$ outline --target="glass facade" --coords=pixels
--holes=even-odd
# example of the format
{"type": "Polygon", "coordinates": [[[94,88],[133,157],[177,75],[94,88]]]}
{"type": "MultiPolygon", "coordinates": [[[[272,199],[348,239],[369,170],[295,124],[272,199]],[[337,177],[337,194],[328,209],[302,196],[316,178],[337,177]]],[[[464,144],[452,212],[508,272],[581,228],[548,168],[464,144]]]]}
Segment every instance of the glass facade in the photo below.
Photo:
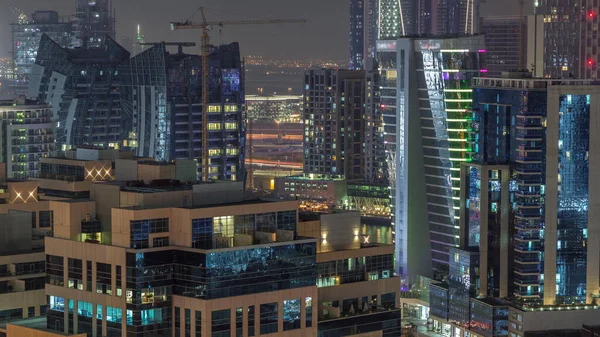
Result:
{"type": "Polygon", "coordinates": [[[573,304],[586,303],[586,295],[587,241],[589,185],[590,107],[590,95],[562,95],[560,99],[559,107],[558,146],[558,181],[556,277],[556,294],[558,303],[573,304]]]}
{"type": "Polygon", "coordinates": [[[388,166],[389,183],[391,188],[393,220],[395,224],[397,264],[400,274],[407,265],[408,237],[408,211],[413,203],[408,196],[409,167],[414,167],[408,160],[414,151],[422,151],[424,164],[423,168],[429,227],[432,260],[435,270],[445,275],[448,268],[448,248],[458,246],[460,203],[460,164],[473,161],[474,134],[472,127],[472,97],[471,80],[480,74],[485,60],[483,35],[461,38],[432,40],[422,39],[406,39],[378,41],[378,52],[380,83],[380,104],[383,117],[384,137],[388,166]],[[420,131],[421,138],[420,145],[410,135],[420,131]],[[418,111],[418,118],[408,116],[411,111],[418,111]]]}
{"type": "Polygon", "coordinates": [[[318,325],[318,337],[341,337],[359,334],[365,334],[371,332],[381,331],[383,337],[395,337],[400,336],[402,331],[400,309],[396,309],[362,316],[346,317],[339,319],[322,321],[318,325]]]}
{"type": "Polygon", "coordinates": [[[318,277],[316,283],[318,287],[325,287],[357,282],[389,278],[393,276],[394,260],[393,254],[387,254],[385,255],[380,255],[329,261],[318,263],[318,277]]]}
{"type": "Polygon", "coordinates": [[[465,204],[467,216],[465,220],[468,234],[467,245],[469,247],[479,247],[480,239],[481,211],[481,167],[470,167],[468,182],[466,189],[467,199],[465,204]]]}
{"type": "Polygon", "coordinates": [[[470,298],[476,296],[479,285],[479,254],[452,248],[450,251],[451,260],[449,265],[448,292],[448,299],[449,307],[448,320],[459,325],[468,325],[470,318],[470,298]]]}

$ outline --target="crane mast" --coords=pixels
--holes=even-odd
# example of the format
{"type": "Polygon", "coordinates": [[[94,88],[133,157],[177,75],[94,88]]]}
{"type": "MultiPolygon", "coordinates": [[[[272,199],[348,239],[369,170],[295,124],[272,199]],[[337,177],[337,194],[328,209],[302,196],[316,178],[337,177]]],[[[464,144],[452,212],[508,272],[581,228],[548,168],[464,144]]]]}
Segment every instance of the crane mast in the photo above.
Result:
{"type": "Polygon", "coordinates": [[[271,20],[248,20],[228,21],[208,22],[205,17],[204,8],[200,7],[199,11],[201,12],[202,22],[196,23],[188,21],[182,22],[172,22],[170,25],[172,30],[197,29],[202,29],[201,43],[202,71],[202,156],[201,160],[202,170],[202,181],[206,182],[209,181],[209,168],[210,164],[209,153],[208,119],[209,90],[210,68],[210,40],[209,31],[212,25],[222,27],[226,25],[251,25],[270,24],[293,23],[301,23],[307,21],[302,19],[283,20],[279,19],[271,20]]]}

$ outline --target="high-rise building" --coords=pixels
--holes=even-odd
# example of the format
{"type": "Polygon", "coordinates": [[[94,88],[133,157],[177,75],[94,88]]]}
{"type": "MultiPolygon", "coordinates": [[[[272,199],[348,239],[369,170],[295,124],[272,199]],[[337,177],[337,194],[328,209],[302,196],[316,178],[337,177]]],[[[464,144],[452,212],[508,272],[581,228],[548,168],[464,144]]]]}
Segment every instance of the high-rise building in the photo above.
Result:
{"type": "Polygon", "coordinates": [[[350,23],[349,50],[350,54],[349,65],[349,69],[354,70],[363,70],[365,65],[365,33],[367,33],[367,29],[365,26],[365,2],[370,0],[350,0],[350,23]]]}
{"type": "MultiPolygon", "coordinates": [[[[167,48],[168,43],[159,43],[130,59],[127,51],[109,37],[105,38],[101,48],[80,48],[69,50],[61,47],[45,36],[41,43],[34,70],[34,76],[30,86],[30,96],[51,104],[57,124],[57,150],[64,151],[70,148],[85,146],[135,150],[138,156],[155,158],[160,161],[168,161],[178,159],[199,159],[201,155],[202,127],[201,56],[183,53],[181,44],[178,53],[168,53],[167,48]]],[[[245,176],[244,159],[245,131],[243,70],[238,43],[234,43],[214,49],[210,56],[211,72],[209,102],[209,153],[211,160],[209,176],[213,179],[243,180],[245,176]]]]}
{"type": "Polygon", "coordinates": [[[72,23],[61,20],[58,13],[54,11],[37,11],[31,15],[32,20],[11,24],[12,42],[12,52],[14,65],[16,72],[15,84],[18,94],[26,92],[31,72],[31,68],[35,62],[42,35],[46,35],[63,48],[69,47],[73,41],[73,30],[72,23]]]}
{"type": "Polygon", "coordinates": [[[112,6],[112,0],[96,0],[92,1],[86,0],[77,0],[75,18],[73,23],[75,35],[80,47],[99,47],[103,45],[105,36],[116,39],[115,30],[115,21],[112,6]]]}
{"type": "Polygon", "coordinates": [[[597,275],[600,268],[598,226],[592,219],[597,216],[595,204],[599,198],[595,194],[596,165],[600,165],[600,153],[596,150],[597,114],[600,109],[600,86],[592,80],[534,79],[527,73],[513,73],[501,78],[474,78],[472,129],[475,137],[473,162],[461,164],[461,194],[460,249],[453,248],[449,257],[450,273],[447,283],[437,283],[432,286],[431,314],[435,325],[461,336],[468,332],[482,334],[526,336],[535,331],[561,330],[578,329],[584,324],[590,324],[598,314],[597,300],[600,281],[597,275]],[[466,255],[474,256],[470,264],[478,267],[474,273],[462,267],[466,255]],[[476,318],[487,312],[488,319],[476,318]],[[467,285],[476,287],[467,293],[467,285]]]}
{"type": "Polygon", "coordinates": [[[364,177],[364,157],[363,153],[364,133],[365,93],[365,71],[360,71],[323,69],[317,70],[306,70],[304,78],[305,89],[304,94],[305,105],[303,113],[305,137],[304,173],[322,176],[341,176],[347,179],[358,179],[364,177]]]}
{"type": "Polygon", "coordinates": [[[535,68],[543,71],[542,76],[552,78],[566,78],[597,79],[600,73],[599,60],[600,62],[598,47],[599,42],[594,27],[598,24],[600,4],[585,0],[579,0],[572,2],[567,2],[556,0],[535,1],[535,14],[543,19],[543,25],[530,28],[542,30],[543,47],[539,52],[543,60],[543,64],[537,63],[535,68]]]}
{"type": "Polygon", "coordinates": [[[245,99],[246,101],[247,115],[249,121],[258,122],[297,123],[302,123],[302,96],[288,95],[246,95],[245,99]]]}
{"type": "Polygon", "coordinates": [[[526,59],[527,47],[527,36],[526,19],[518,16],[495,16],[493,17],[482,17],[480,21],[480,28],[481,32],[485,37],[485,44],[487,52],[487,62],[488,76],[493,77],[499,77],[502,72],[512,72],[523,69],[527,69],[526,59]]]}
{"type": "Polygon", "coordinates": [[[129,135],[133,130],[131,119],[124,114],[121,106],[120,81],[118,65],[129,59],[129,53],[108,36],[101,44],[102,48],[74,49],[65,49],[44,34],[41,40],[36,62],[32,69],[32,76],[29,88],[29,96],[51,105],[57,126],[56,143],[58,152],[83,145],[119,148],[125,145],[121,141],[129,139],[129,135]]]}
{"type": "Polygon", "coordinates": [[[8,101],[0,101],[0,162],[5,163],[7,177],[13,179],[39,178],[41,168],[40,159],[44,157],[48,157],[55,148],[54,138],[55,134],[52,111],[49,105],[28,101],[23,99],[8,101]]]}
{"type": "MultiPolygon", "coordinates": [[[[132,129],[125,147],[135,148],[139,156],[153,157],[162,162],[177,159],[200,159],[202,146],[202,85],[201,75],[202,63],[201,56],[183,53],[181,44],[177,53],[167,52],[168,43],[157,43],[119,66],[118,70],[122,79],[120,87],[121,100],[125,114],[132,119],[132,129]]],[[[238,43],[213,48],[210,58],[210,87],[208,112],[209,116],[208,130],[210,165],[209,177],[213,179],[242,181],[245,177],[244,161],[245,145],[245,130],[243,68],[238,43]]]]}
{"type": "Polygon", "coordinates": [[[471,161],[473,156],[473,141],[469,111],[472,106],[471,79],[484,71],[482,65],[485,53],[483,35],[466,37],[430,39],[426,38],[408,38],[378,41],[377,46],[379,69],[379,103],[383,120],[384,142],[388,165],[387,169],[396,237],[397,271],[402,274],[430,276],[432,263],[436,271],[445,274],[448,270],[448,250],[459,245],[460,185],[460,163],[471,161]]]}

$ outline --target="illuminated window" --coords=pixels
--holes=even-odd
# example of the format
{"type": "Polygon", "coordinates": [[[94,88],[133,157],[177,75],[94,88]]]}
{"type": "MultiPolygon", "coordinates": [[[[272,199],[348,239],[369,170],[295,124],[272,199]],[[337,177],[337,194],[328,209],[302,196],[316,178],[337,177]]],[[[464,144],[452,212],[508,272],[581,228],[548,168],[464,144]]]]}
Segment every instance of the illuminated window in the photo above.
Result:
{"type": "Polygon", "coordinates": [[[221,125],[218,123],[209,123],[208,126],[208,130],[221,130],[221,125]]]}
{"type": "Polygon", "coordinates": [[[209,156],[217,156],[221,154],[221,149],[209,149],[209,156]]]}
{"type": "Polygon", "coordinates": [[[229,155],[238,155],[239,151],[237,148],[227,148],[226,150],[226,154],[229,155]]]}
{"type": "Polygon", "coordinates": [[[226,123],[225,124],[225,129],[228,130],[233,130],[237,129],[237,122],[228,122],[226,123]]]}
{"type": "Polygon", "coordinates": [[[225,105],[224,108],[225,112],[237,112],[238,110],[237,105],[225,105]]]}
{"type": "Polygon", "coordinates": [[[209,113],[217,113],[221,112],[221,107],[217,105],[212,105],[207,107],[209,113]]]}

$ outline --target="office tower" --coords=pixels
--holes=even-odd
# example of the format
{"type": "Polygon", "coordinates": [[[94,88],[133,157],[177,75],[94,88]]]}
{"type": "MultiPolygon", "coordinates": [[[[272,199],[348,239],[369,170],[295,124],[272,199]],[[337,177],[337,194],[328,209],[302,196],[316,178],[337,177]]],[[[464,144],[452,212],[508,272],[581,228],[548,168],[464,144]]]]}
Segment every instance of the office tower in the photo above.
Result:
{"type": "Polygon", "coordinates": [[[40,159],[49,156],[51,152],[55,150],[54,137],[55,137],[54,126],[52,122],[52,112],[50,106],[46,104],[41,104],[23,99],[19,99],[12,101],[0,101],[0,162],[6,163],[7,177],[13,179],[23,179],[39,177],[40,171],[40,159]]]}
{"type": "Polygon", "coordinates": [[[487,52],[486,60],[489,77],[499,77],[502,72],[513,72],[517,70],[526,69],[529,65],[526,64],[527,43],[527,34],[526,19],[518,16],[499,16],[497,17],[482,17],[480,21],[480,27],[481,33],[485,35],[485,44],[487,52]]]}
{"type": "Polygon", "coordinates": [[[304,173],[325,176],[340,176],[349,179],[363,178],[364,174],[364,166],[363,145],[364,139],[365,71],[321,69],[319,70],[306,70],[304,78],[305,89],[304,96],[305,105],[303,115],[305,130],[305,138],[304,173]]]}
{"type": "Polygon", "coordinates": [[[543,19],[543,24],[536,27],[541,33],[543,47],[538,52],[543,59],[543,64],[537,62],[536,69],[543,68],[543,77],[556,78],[568,78],[597,79],[600,71],[598,64],[600,60],[598,56],[598,39],[594,28],[598,23],[600,11],[599,4],[588,1],[580,0],[572,2],[567,2],[556,0],[544,0],[535,2],[534,9],[536,15],[543,19]],[[573,18],[568,20],[564,18],[573,18]]]}
{"type": "Polygon", "coordinates": [[[288,95],[245,95],[248,120],[255,122],[268,122],[291,123],[302,123],[302,96],[288,95]]]}
{"type": "Polygon", "coordinates": [[[595,322],[599,308],[596,303],[600,281],[597,275],[599,268],[597,226],[592,219],[596,216],[595,175],[598,160],[595,117],[600,107],[600,87],[592,80],[555,80],[535,79],[525,73],[513,73],[501,78],[474,78],[472,131],[475,135],[474,151],[476,155],[473,162],[461,164],[461,225],[459,255],[450,256],[450,278],[446,284],[439,283],[432,286],[432,320],[444,330],[456,330],[457,336],[495,326],[494,335],[532,336],[550,334],[549,330],[580,329],[582,325],[595,322]],[[460,260],[462,252],[477,254],[478,273],[470,275],[469,282],[475,281],[480,290],[470,294],[470,310],[456,303],[456,284],[453,280],[453,263],[460,260]],[[483,311],[482,302],[500,315],[483,321],[474,318],[483,311]],[[470,320],[456,318],[465,312],[470,314],[470,320]],[[490,319],[499,321],[490,325],[490,319]]]}
{"type": "Polygon", "coordinates": [[[364,0],[350,0],[350,31],[349,42],[350,50],[349,69],[354,70],[363,70],[365,65],[365,34],[367,31],[365,25],[365,7],[364,0]]]}
{"type": "Polygon", "coordinates": [[[493,82],[478,80],[476,91],[480,109],[498,111],[501,120],[515,120],[511,126],[510,157],[514,180],[512,191],[514,195],[514,256],[515,284],[514,295],[523,302],[541,303],[545,305],[590,303],[598,290],[597,263],[596,238],[589,237],[595,230],[595,224],[587,219],[594,218],[594,195],[595,135],[594,112],[598,108],[597,103],[599,88],[588,81],[561,81],[522,79],[513,82],[502,80],[493,82]],[[544,280],[542,289],[541,274],[544,280]],[[492,84],[500,88],[491,88],[492,84]]]}
{"type": "MultiPolygon", "coordinates": [[[[120,89],[125,115],[131,117],[133,127],[124,146],[134,148],[140,157],[153,157],[160,161],[167,161],[177,159],[200,159],[202,146],[202,99],[201,74],[202,64],[200,56],[183,53],[182,47],[189,44],[177,44],[180,50],[176,53],[167,52],[168,43],[158,43],[118,66],[118,70],[122,79],[120,89]]],[[[210,166],[209,177],[213,179],[242,181],[245,177],[244,159],[245,131],[243,68],[238,43],[215,47],[210,55],[210,69],[211,67],[209,102],[209,143],[210,166]]]]}
{"type": "Polygon", "coordinates": [[[402,274],[430,276],[432,262],[436,273],[445,274],[448,270],[448,250],[459,245],[460,185],[460,163],[472,161],[473,149],[469,110],[472,106],[471,79],[481,73],[484,49],[484,36],[479,36],[431,39],[419,38],[377,41],[380,83],[380,107],[383,118],[384,138],[396,239],[397,271],[402,274]]]}
{"type": "Polygon", "coordinates": [[[33,20],[11,24],[12,44],[12,55],[17,77],[15,82],[16,88],[19,94],[25,94],[31,73],[31,68],[35,61],[41,39],[44,34],[64,48],[69,47],[73,41],[72,24],[61,20],[57,12],[53,11],[37,11],[31,15],[33,20]]]}
{"type": "Polygon", "coordinates": [[[93,1],[85,0],[77,0],[75,17],[73,23],[75,35],[80,47],[99,47],[103,45],[105,36],[116,39],[115,30],[115,20],[112,7],[112,0],[97,0],[93,1]]]}
{"type": "Polygon", "coordinates": [[[400,309],[398,305],[400,286],[400,277],[394,274],[394,246],[389,243],[382,243],[367,235],[361,227],[361,216],[359,212],[336,211],[325,213],[302,212],[299,217],[298,235],[317,239],[317,276],[318,298],[312,300],[318,312],[318,336],[348,336],[358,333],[379,333],[383,336],[399,336],[401,331],[400,318],[400,309]]]}
{"type": "Polygon", "coordinates": [[[109,37],[101,43],[102,48],[76,49],[66,49],[44,35],[41,40],[36,62],[33,66],[29,92],[29,96],[51,105],[57,126],[56,143],[58,152],[84,145],[120,148],[122,140],[128,139],[133,126],[121,108],[120,81],[118,65],[128,60],[129,53],[109,37]]]}

